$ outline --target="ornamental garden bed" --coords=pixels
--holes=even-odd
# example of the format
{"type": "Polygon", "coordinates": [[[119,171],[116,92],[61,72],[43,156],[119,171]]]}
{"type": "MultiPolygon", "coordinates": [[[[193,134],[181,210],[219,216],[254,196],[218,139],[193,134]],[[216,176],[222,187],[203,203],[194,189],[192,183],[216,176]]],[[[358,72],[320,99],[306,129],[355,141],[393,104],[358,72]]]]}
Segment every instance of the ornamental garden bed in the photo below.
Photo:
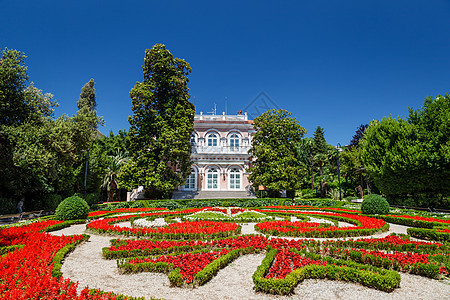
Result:
{"type": "MultiPolygon", "coordinates": [[[[415,241],[406,236],[393,235],[381,238],[357,238],[342,240],[319,240],[300,238],[308,235],[315,236],[349,237],[382,232],[389,225],[383,220],[354,214],[334,213],[327,211],[294,211],[283,209],[258,210],[258,215],[297,216],[302,219],[312,216],[318,219],[323,218],[341,220],[356,225],[347,229],[329,224],[301,221],[279,221],[261,222],[256,225],[265,235],[240,235],[240,226],[233,222],[205,221],[184,221],[167,224],[158,228],[144,228],[124,227],[117,224],[140,218],[186,217],[195,213],[200,214],[201,209],[173,211],[134,211],[132,215],[122,216],[109,216],[89,222],[86,226],[92,234],[105,234],[123,237],[111,239],[109,245],[103,248],[104,260],[117,260],[117,267],[120,273],[165,273],[172,287],[203,287],[233,261],[259,252],[266,256],[254,271],[252,279],[255,291],[268,294],[290,295],[307,278],[325,279],[358,283],[369,288],[389,293],[401,287],[400,273],[409,273],[437,280],[447,278],[450,265],[450,248],[448,242],[415,241]],[[291,239],[276,236],[287,235],[298,238],[291,239]]],[[[68,226],[81,221],[70,222],[47,220],[21,226],[4,227],[0,229],[0,251],[1,255],[0,299],[119,299],[132,298],[98,290],[78,289],[76,284],[65,278],[60,269],[65,255],[90,238],[86,235],[54,236],[46,232],[68,226]]],[[[437,222],[443,224],[440,232],[447,234],[446,222],[437,222]]],[[[218,208],[204,211],[208,213],[215,211],[223,212],[218,208]]],[[[419,220],[435,224],[437,220],[419,220]]],[[[235,211],[234,214],[242,214],[246,211],[235,211]]]]}

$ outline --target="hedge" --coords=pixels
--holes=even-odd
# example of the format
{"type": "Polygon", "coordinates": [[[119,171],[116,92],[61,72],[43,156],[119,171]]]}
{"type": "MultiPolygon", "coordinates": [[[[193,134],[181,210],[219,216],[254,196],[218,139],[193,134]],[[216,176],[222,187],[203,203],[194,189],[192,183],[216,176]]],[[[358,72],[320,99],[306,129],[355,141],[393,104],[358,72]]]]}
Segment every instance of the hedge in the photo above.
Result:
{"type": "Polygon", "coordinates": [[[62,263],[63,259],[65,258],[67,254],[74,250],[76,246],[83,242],[88,240],[91,236],[83,234],[83,238],[65,246],[56,252],[55,256],[54,256],[52,261],[54,262],[52,272],[52,276],[57,278],[58,280],[62,275],[61,271],[62,263]]]}
{"type": "MultiPolygon", "coordinates": [[[[325,260],[329,263],[325,266],[310,265],[297,269],[290,273],[283,279],[269,279],[265,278],[275,258],[278,251],[268,246],[266,256],[253,275],[253,280],[256,291],[259,291],[271,294],[286,295],[292,294],[295,287],[302,281],[309,278],[314,279],[320,279],[327,278],[333,280],[339,280],[359,283],[365,286],[387,292],[391,292],[400,286],[400,276],[397,272],[374,267],[344,260],[337,260],[330,257],[323,258],[319,255],[310,254],[304,255],[312,258],[325,260]]],[[[300,253],[292,248],[293,253],[300,253]]]]}
{"type": "Polygon", "coordinates": [[[421,239],[433,240],[437,241],[446,242],[450,242],[450,234],[449,232],[445,232],[437,231],[440,229],[434,229],[414,228],[407,228],[407,233],[413,237],[421,239]]]}
{"type": "Polygon", "coordinates": [[[424,228],[432,228],[435,226],[441,226],[444,224],[443,223],[418,220],[408,218],[396,217],[381,215],[368,215],[368,217],[370,217],[382,219],[387,222],[402,225],[413,227],[424,228]]]}
{"type": "MultiPolygon", "coordinates": [[[[95,210],[112,210],[116,208],[145,207],[163,207],[170,206],[170,209],[185,208],[196,208],[220,206],[227,206],[246,207],[246,208],[267,206],[274,205],[291,205],[292,203],[291,199],[285,198],[232,198],[228,199],[184,199],[174,200],[170,199],[156,200],[139,200],[124,202],[98,204],[91,206],[95,210]]],[[[313,199],[295,199],[295,205],[310,205],[322,207],[329,206],[334,206],[339,203],[334,200],[323,198],[317,198],[313,199]]]]}

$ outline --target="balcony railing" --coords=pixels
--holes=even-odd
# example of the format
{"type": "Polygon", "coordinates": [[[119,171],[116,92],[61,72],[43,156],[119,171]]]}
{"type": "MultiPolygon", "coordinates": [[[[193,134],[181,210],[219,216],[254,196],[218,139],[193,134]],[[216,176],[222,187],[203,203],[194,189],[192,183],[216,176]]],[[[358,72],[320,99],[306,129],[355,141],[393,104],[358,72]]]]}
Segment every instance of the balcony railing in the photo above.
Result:
{"type": "Polygon", "coordinates": [[[250,149],[250,146],[237,146],[239,147],[233,146],[194,146],[193,144],[192,149],[192,153],[197,154],[247,154],[249,149],[250,149]]]}

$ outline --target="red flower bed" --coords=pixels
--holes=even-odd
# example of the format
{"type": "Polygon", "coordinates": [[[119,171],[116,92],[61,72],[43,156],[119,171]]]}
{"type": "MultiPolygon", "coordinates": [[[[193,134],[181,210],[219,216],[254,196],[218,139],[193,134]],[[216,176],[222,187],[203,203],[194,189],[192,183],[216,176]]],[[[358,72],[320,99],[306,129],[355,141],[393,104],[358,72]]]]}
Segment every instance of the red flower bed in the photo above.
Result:
{"type": "Polygon", "coordinates": [[[26,242],[29,236],[29,233],[34,233],[39,232],[44,229],[51,226],[58,224],[63,223],[63,221],[48,220],[46,221],[33,223],[28,225],[22,226],[14,226],[4,229],[0,231],[0,246],[7,246],[23,244],[26,242]]]}
{"type": "Polygon", "coordinates": [[[167,208],[115,208],[113,212],[125,213],[130,212],[141,212],[156,211],[167,210],[167,208]]]}
{"type": "Polygon", "coordinates": [[[351,249],[339,249],[337,253],[345,253],[346,256],[349,256],[349,252],[352,251],[360,252],[363,256],[368,255],[372,255],[376,257],[387,259],[393,262],[396,261],[402,268],[409,267],[417,263],[422,263],[427,264],[429,263],[428,258],[431,254],[424,254],[414,253],[406,252],[408,253],[399,252],[395,251],[393,254],[380,251],[370,251],[363,249],[357,249],[353,248],[351,249]]]}
{"type": "MultiPolygon", "coordinates": [[[[180,270],[180,274],[186,283],[191,283],[195,275],[216,259],[220,259],[222,263],[233,255],[230,251],[249,248],[263,251],[268,245],[278,250],[274,263],[268,268],[269,272],[264,278],[284,278],[294,270],[309,265],[326,265],[326,261],[316,260],[305,257],[312,253],[320,254],[324,256],[335,256],[389,268],[392,261],[392,267],[405,271],[413,272],[418,265],[425,264],[427,268],[432,267],[441,274],[447,274],[447,269],[438,263],[435,256],[438,251],[445,251],[444,256],[448,257],[448,250],[439,243],[404,240],[396,235],[378,239],[364,238],[346,241],[337,241],[291,240],[279,238],[268,239],[264,236],[250,235],[209,241],[201,240],[114,240],[113,245],[105,253],[116,253],[116,257],[135,257],[141,252],[146,255],[146,250],[152,250],[152,255],[162,255],[158,257],[136,258],[129,260],[133,264],[165,262],[180,270]],[[405,245],[410,245],[424,250],[423,253],[391,251],[405,245]],[[289,249],[298,249],[299,253],[293,253],[289,249]],[[173,252],[180,253],[175,255],[166,255],[173,252]],[[362,243],[359,245],[352,245],[347,243],[362,243]],[[374,249],[386,249],[380,252],[374,249]]],[[[58,279],[52,277],[53,266],[52,261],[57,251],[69,244],[82,239],[81,235],[69,236],[55,236],[41,232],[48,227],[62,223],[62,221],[44,221],[23,226],[0,229],[0,246],[25,245],[8,253],[0,258],[0,299],[115,299],[114,295],[96,293],[91,296],[86,288],[81,293],[77,293],[77,285],[64,278],[58,279]]],[[[140,235],[149,234],[159,234],[166,238],[184,238],[194,234],[211,235],[218,232],[234,232],[238,228],[237,224],[205,221],[174,223],[164,228],[124,228],[114,225],[115,222],[128,221],[136,217],[177,215],[196,212],[203,209],[193,209],[184,211],[160,212],[110,218],[91,222],[87,227],[103,232],[123,233],[140,235]]],[[[335,216],[348,219],[358,225],[347,228],[328,227],[322,229],[318,223],[292,222],[283,221],[257,224],[267,224],[280,231],[284,230],[299,231],[334,230],[377,229],[384,225],[384,221],[363,216],[344,214],[280,211],[291,214],[303,214],[319,216],[335,216]]],[[[239,253],[253,253],[243,251],[239,253]]],[[[426,273],[420,274],[427,277],[426,273]]]]}
{"type": "MultiPolygon", "coordinates": [[[[227,214],[227,209],[223,208],[212,207],[208,207],[203,209],[203,211],[207,212],[210,211],[217,212],[221,212],[225,214],[227,214]]],[[[241,208],[231,208],[230,211],[232,215],[241,212],[243,212],[247,209],[241,208]]]]}
{"type": "Polygon", "coordinates": [[[415,216],[403,215],[388,215],[388,217],[403,218],[411,219],[420,221],[431,222],[436,222],[441,223],[450,224],[450,219],[447,220],[434,218],[428,217],[415,216]]]}
{"type": "Polygon", "coordinates": [[[230,250],[224,248],[220,251],[215,251],[199,253],[190,253],[182,254],[174,256],[161,256],[155,259],[151,259],[147,258],[130,260],[129,263],[131,264],[148,263],[152,263],[165,262],[174,265],[174,268],[180,268],[180,272],[181,274],[188,284],[192,282],[193,278],[193,275],[201,271],[210,263],[214,260],[224,255],[230,251],[230,250]]]}
{"type": "Polygon", "coordinates": [[[238,213],[243,212],[247,209],[241,208],[233,208],[232,207],[231,212],[232,215],[238,213]]]}
{"type": "MultiPolygon", "coordinates": [[[[136,217],[136,215],[131,215],[129,216],[124,216],[111,218],[107,218],[100,220],[96,220],[88,224],[87,227],[101,233],[104,232],[113,232],[118,234],[133,235],[139,236],[144,235],[155,236],[161,238],[173,238],[180,239],[187,237],[191,234],[196,235],[211,235],[219,233],[225,233],[230,234],[235,233],[239,228],[238,224],[227,222],[227,223],[211,221],[187,221],[179,223],[172,223],[165,227],[153,228],[133,228],[116,226],[112,223],[124,222],[136,217]]],[[[142,214],[138,217],[146,216],[161,215],[172,215],[196,212],[198,209],[192,210],[142,214]]]]}
{"type": "Polygon", "coordinates": [[[220,232],[233,231],[238,229],[238,225],[234,223],[227,222],[203,221],[184,221],[186,222],[168,224],[168,227],[162,227],[154,229],[147,229],[147,232],[156,233],[169,234],[176,233],[189,234],[193,233],[198,234],[210,234],[220,232]]]}
{"type": "Polygon", "coordinates": [[[112,211],[94,211],[89,213],[88,217],[91,217],[103,215],[114,213],[126,213],[145,212],[153,211],[168,210],[165,208],[117,208],[112,211]]]}
{"type": "Polygon", "coordinates": [[[64,278],[57,279],[51,275],[53,267],[52,260],[57,251],[63,247],[78,240],[82,239],[82,235],[68,236],[53,236],[47,233],[38,232],[50,226],[61,223],[61,221],[44,221],[20,227],[12,227],[4,229],[0,231],[0,245],[5,246],[20,245],[24,245],[24,247],[8,253],[4,256],[0,257],[0,299],[7,299],[81,299],[115,299],[117,298],[108,294],[100,295],[89,295],[89,289],[84,289],[79,295],[77,292],[77,285],[64,278]]]}
{"type": "Polygon", "coordinates": [[[277,231],[282,233],[293,232],[302,232],[315,230],[319,228],[321,224],[320,223],[304,222],[296,221],[298,222],[282,221],[275,221],[271,222],[258,223],[256,226],[263,232],[273,231],[277,231]]]}
{"type": "Polygon", "coordinates": [[[397,245],[437,245],[438,247],[443,246],[441,245],[443,244],[434,242],[418,241],[413,241],[405,239],[402,239],[400,236],[396,235],[391,235],[383,238],[360,238],[355,240],[355,242],[363,242],[373,244],[397,245]]]}
{"type": "Polygon", "coordinates": [[[291,252],[287,249],[279,250],[276,256],[276,259],[272,266],[269,270],[269,272],[266,276],[267,279],[276,278],[284,278],[290,273],[296,269],[301,268],[307,265],[322,265],[324,266],[328,263],[325,261],[315,260],[308,258],[302,257],[301,255],[291,252]]]}
{"type": "Polygon", "coordinates": [[[333,237],[338,236],[372,234],[386,225],[386,222],[382,220],[359,215],[331,213],[325,212],[303,212],[284,210],[279,211],[277,210],[257,210],[262,212],[283,213],[293,215],[297,214],[310,215],[319,217],[322,216],[336,218],[347,221],[348,222],[360,224],[359,226],[343,227],[330,226],[326,227],[311,226],[308,228],[295,229],[284,231],[280,231],[275,228],[271,230],[264,227],[270,226],[271,222],[266,225],[268,223],[259,223],[254,227],[264,233],[273,234],[280,233],[295,236],[304,236],[311,237],[315,236],[326,237],[333,237]]]}
{"type": "Polygon", "coordinates": [[[297,210],[307,210],[326,211],[335,211],[339,212],[356,213],[362,214],[362,210],[354,210],[337,208],[327,207],[315,207],[308,205],[301,205],[299,206],[264,206],[264,208],[277,209],[297,210]]]}
{"type": "MultiPolygon", "coordinates": [[[[354,220],[361,223],[360,227],[351,227],[351,229],[376,228],[380,228],[386,223],[382,220],[363,216],[349,214],[339,213],[341,214],[336,213],[320,212],[296,212],[285,210],[256,210],[262,212],[271,212],[282,213],[295,214],[314,215],[321,216],[340,217],[345,218],[350,220],[354,220]]],[[[346,228],[339,228],[342,229],[346,228]]]]}
{"type": "Polygon", "coordinates": [[[349,247],[372,249],[378,250],[379,249],[389,250],[404,251],[410,251],[419,253],[426,252],[436,252],[443,244],[435,242],[413,241],[407,239],[403,239],[395,234],[391,236],[387,236],[383,238],[366,238],[342,240],[330,241],[332,240],[323,241],[321,245],[328,247],[341,247],[339,248],[349,247]]]}
{"type": "Polygon", "coordinates": [[[203,211],[206,212],[210,212],[208,211],[215,212],[221,212],[225,214],[227,214],[227,210],[225,209],[213,207],[206,207],[208,208],[204,208],[203,211]]]}
{"type": "Polygon", "coordinates": [[[114,212],[112,211],[92,211],[94,212],[89,212],[88,217],[92,217],[97,216],[109,214],[114,212]]]}
{"type": "Polygon", "coordinates": [[[179,241],[161,240],[159,241],[142,239],[138,240],[117,240],[116,242],[117,246],[112,246],[107,249],[110,251],[125,251],[140,250],[163,249],[182,247],[193,247],[211,248],[215,247],[219,248],[240,249],[250,247],[263,249],[268,245],[268,240],[263,236],[242,236],[234,238],[206,241],[195,240],[187,241],[179,241]]]}
{"type": "Polygon", "coordinates": [[[96,220],[91,222],[86,227],[100,232],[110,232],[119,234],[123,234],[142,235],[146,233],[146,229],[142,228],[135,228],[121,227],[113,225],[114,223],[123,222],[129,221],[137,217],[155,216],[159,216],[163,217],[169,215],[180,215],[184,214],[197,212],[202,209],[189,209],[191,210],[175,211],[160,212],[152,213],[147,213],[136,215],[130,215],[117,217],[105,218],[100,220],[96,220]]]}

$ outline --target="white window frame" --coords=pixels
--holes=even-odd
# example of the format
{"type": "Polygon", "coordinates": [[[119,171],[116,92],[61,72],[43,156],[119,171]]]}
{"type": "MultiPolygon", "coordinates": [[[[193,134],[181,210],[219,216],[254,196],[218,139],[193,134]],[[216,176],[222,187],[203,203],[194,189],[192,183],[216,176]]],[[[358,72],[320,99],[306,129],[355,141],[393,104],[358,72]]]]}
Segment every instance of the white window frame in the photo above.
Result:
{"type": "Polygon", "coordinates": [[[220,173],[218,168],[216,167],[211,167],[207,169],[206,174],[206,190],[220,190],[220,173]],[[216,179],[216,187],[214,187],[214,179],[216,179]],[[209,181],[211,178],[211,186],[209,185],[209,181]]]}
{"type": "Polygon", "coordinates": [[[243,173],[241,168],[237,167],[230,167],[228,173],[228,189],[231,190],[243,190],[243,173]],[[239,177],[239,185],[240,186],[236,187],[236,175],[240,176],[239,177]]]}
{"type": "Polygon", "coordinates": [[[233,132],[229,135],[228,142],[230,149],[231,152],[238,152],[241,145],[241,138],[239,134],[235,132],[233,132]],[[233,144],[232,146],[232,142],[233,140],[233,144]],[[237,141],[237,146],[236,144],[237,141]]]}
{"type": "Polygon", "coordinates": [[[190,191],[196,191],[197,189],[197,172],[195,168],[191,168],[191,173],[186,179],[185,185],[183,186],[183,190],[190,191]],[[188,183],[188,180],[192,180],[192,174],[193,176],[193,187],[189,186],[190,187],[186,187],[188,183]]]}
{"type": "Polygon", "coordinates": [[[208,148],[209,147],[217,147],[219,144],[219,136],[216,132],[212,132],[207,135],[207,140],[206,140],[208,148]],[[211,145],[210,143],[211,140],[211,145]],[[215,142],[215,146],[214,144],[215,142]]]}

